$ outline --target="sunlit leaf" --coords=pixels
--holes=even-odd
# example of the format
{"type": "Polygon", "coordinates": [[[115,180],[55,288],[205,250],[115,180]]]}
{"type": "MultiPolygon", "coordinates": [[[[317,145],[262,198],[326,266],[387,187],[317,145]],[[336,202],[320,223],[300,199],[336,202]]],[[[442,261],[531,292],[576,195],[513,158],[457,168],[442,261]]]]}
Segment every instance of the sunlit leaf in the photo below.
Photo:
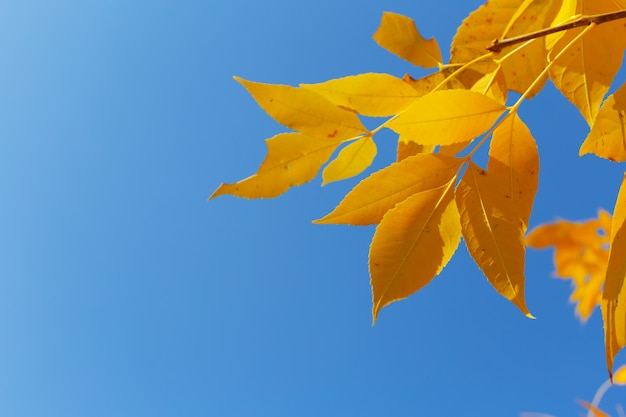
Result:
{"type": "Polygon", "coordinates": [[[397,300],[405,298],[428,284],[443,268],[448,262],[457,248],[461,237],[461,230],[458,211],[454,202],[454,179],[443,186],[415,194],[393,208],[386,213],[376,230],[370,247],[369,264],[373,297],[373,317],[374,323],[381,308],[397,300]]]}
{"type": "Polygon", "coordinates": [[[618,162],[622,162],[626,161],[626,84],[623,84],[616,92],[608,97],[601,107],[590,132],[580,149],[580,155],[591,153],[603,158],[618,162]]]}
{"type": "Polygon", "coordinates": [[[258,83],[235,77],[235,79],[243,85],[265,111],[277,121],[283,125],[312,137],[323,140],[338,141],[355,138],[367,133],[367,129],[363,126],[357,115],[350,111],[339,108],[318,94],[310,90],[283,85],[258,83]]]}
{"type": "Polygon", "coordinates": [[[397,117],[388,122],[386,126],[410,140],[414,140],[424,145],[445,145],[472,140],[489,129],[505,110],[505,106],[479,93],[465,90],[446,90],[433,92],[418,99],[397,117]]]}
{"type": "Polygon", "coordinates": [[[439,64],[443,62],[439,46],[434,38],[429,40],[424,39],[416,28],[414,21],[410,18],[399,14],[384,11],[380,25],[373,37],[376,42],[382,47],[413,64],[417,66],[428,68],[436,68],[439,64]]]}
{"type": "Polygon", "coordinates": [[[537,146],[529,130],[519,117],[515,113],[507,116],[495,130],[492,139],[489,154],[488,171],[502,181],[504,191],[513,201],[524,224],[524,232],[526,230],[532,209],[535,195],[538,187],[539,157],[537,146]]]}
{"type": "MultiPolygon", "coordinates": [[[[560,1],[552,0],[490,0],[469,15],[458,29],[452,43],[451,58],[451,63],[463,63],[468,62],[487,53],[487,47],[492,44],[494,40],[514,37],[548,27],[559,9],[560,1]]],[[[505,48],[499,53],[494,56],[498,59],[502,57],[502,72],[508,89],[521,93],[525,92],[542,71],[546,63],[546,53],[544,44],[540,38],[524,45],[516,45],[505,48]]],[[[541,84],[528,97],[537,92],[541,84]]]]}
{"type": "Polygon", "coordinates": [[[461,159],[441,155],[429,154],[419,154],[409,157],[399,162],[394,163],[383,169],[374,173],[362,181],[350,191],[336,208],[330,213],[321,219],[315,221],[315,223],[326,224],[338,224],[369,225],[379,223],[387,211],[413,194],[439,187],[449,182],[455,175],[457,170],[462,163],[461,159]]]}
{"type": "Polygon", "coordinates": [[[301,86],[317,93],[339,107],[351,110],[363,115],[373,117],[390,116],[399,112],[408,106],[418,95],[415,89],[403,80],[387,74],[367,73],[328,81],[317,84],[302,84],[301,86]]]}
{"type": "Polygon", "coordinates": [[[610,248],[602,301],[602,305],[605,333],[605,343],[608,371],[611,373],[615,355],[626,345],[626,297],[626,288],[624,284],[626,272],[626,177],[625,175],[616,201],[611,229],[610,248]]]}
{"type": "Polygon", "coordinates": [[[275,197],[287,191],[290,187],[300,185],[313,179],[317,174],[321,166],[328,160],[340,143],[324,141],[309,137],[299,133],[285,133],[266,140],[268,148],[267,156],[255,174],[234,184],[223,184],[211,195],[210,199],[226,194],[248,198],[270,198],[275,197]]]}
{"type": "Polygon", "coordinates": [[[456,201],[460,212],[463,235],[470,254],[497,292],[509,300],[526,315],[531,317],[524,298],[524,268],[525,248],[523,234],[523,223],[520,218],[513,199],[508,197],[495,176],[471,162],[456,189],[456,201]]]}
{"type": "Polygon", "coordinates": [[[336,181],[352,177],[361,173],[371,165],[377,152],[377,148],[371,136],[366,136],[351,143],[341,150],[335,159],[329,163],[322,173],[323,185],[336,181]]]}
{"type": "MultiPolygon", "coordinates": [[[[585,28],[577,28],[566,31],[556,43],[550,53],[550,59],[554,60],[554,64],[550,69],[550,78],[557,87],[579,110],[589,125],[593,125],[602,102],[621,64],[626,46],[626,27],[621,19],[594,26],[581,38],[573,42],[566,52],[557,59],[557,54],[567,46],[585,28]]],[[[582,1],[577,3],[577,13],[584,15],[593,15],[620,10],[615,2],[607,1],[582,1]]]]}

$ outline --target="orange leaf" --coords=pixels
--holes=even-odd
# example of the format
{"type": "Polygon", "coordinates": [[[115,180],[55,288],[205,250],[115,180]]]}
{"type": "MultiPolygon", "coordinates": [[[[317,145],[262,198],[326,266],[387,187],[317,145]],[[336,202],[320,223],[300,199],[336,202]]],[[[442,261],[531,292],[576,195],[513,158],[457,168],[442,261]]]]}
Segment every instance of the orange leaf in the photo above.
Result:
{"type": "Polygon", "coordinates": [[[326,140],[337,142],[358,137],[367,134],[367,130],[362,124],[357,115],[352,112],[339,108],[321,96],[309,90],[283,85],[256,83],[236,77],[234,78],[243,85],[265,111],[278,122],[285,126],[317,139],[326,140]]]}
{"type": "Polygon", "coordinates": [[[626,162],[626,82],[613,94],[608,97],[601,107],[599,111],[596,119],[589,134],[580,148],[580,155],[591,153],[603,158],[618,162],[626,162]]]}
{"type": "Polygon", "coordinates": [[[285,133],[266,140],[268,148],[267,156],[255,174],[234,184],[223,184],[211,195],[209,200],[221,195],[228,194],[248,198],[273,198],[285,192],[292,186],[300,185],[313,179],[317,174],[320,168],[328,159],[339,145],[339,143],[318,140],[299,133],[285,133]]]}
{"type": "Polygon", "coordinates": [[[472,163],[471,161],[456,190],[456,200],[460,212],[463,235],[470,253],[496,291],[514,304],[528,317],[532,317],[527,308],[524,297],[524,267],[525,247],[523,237],[523,223],[519,216],[517,208],[512,198],[508,198],[499,181],[495,176],[472,163]]]}
{"type": "Polygon", "coordinates": [[[529,130],[515,113],[506,117],[499,126],[495,129],[491,143],[489,152],[488,171],[502,181],[506,195],[511,197],[524,224],[525,233],[532,209],[535,195],[538,187],[539,157],[536,144],[529,130]]]}
{"type": "Polygon", "coordinates": [[[407,297],[428,284],[445,266],[451,258],[458,246],[461,236],[458,211],[454,202],[454,178],[446,184],[440,187],[415,194],[387,212],[377,228],[370,247],[369,263],[373,296],[373,321],[375,322],[381,308],[393,302],[407,297]]]}
{"type": "Polygon", "coordinates": [[[413,64],[419,66],[426,68],[436,68],[443,61],[441,55],[437,42],[434,38],[427,40],[422,37],[416,27],[414,21],[410,18],[399,14],[388,12],[384,12],[379,27],[373,36],[374,40],[382,47],[413,64]]]}
{"type": "Polygon", "coordinates": [[[350,191],[336,208],[330,213],[321,219],[313,222],[319,224],[338,224],[369,225],[379,223],[387,211],[410,196],[414,194],[439,187],[449,182],[455,175],[462,161],[461,159],[441,155],[429,154],[418,154],[392,164],[381,170],[374,173],[362,181],[350,191]]]}
{"type": "Polygon", "coordinates": [[[445,90],[443,91],[436,91],[419,98],[410,106],[386,124],[386,126],[408,139],[413,140],[424,145],[447,145],[471,140],[488,130],[504,111],[505,106],[484,95],[476,92],[464,90],[445,90]]]}

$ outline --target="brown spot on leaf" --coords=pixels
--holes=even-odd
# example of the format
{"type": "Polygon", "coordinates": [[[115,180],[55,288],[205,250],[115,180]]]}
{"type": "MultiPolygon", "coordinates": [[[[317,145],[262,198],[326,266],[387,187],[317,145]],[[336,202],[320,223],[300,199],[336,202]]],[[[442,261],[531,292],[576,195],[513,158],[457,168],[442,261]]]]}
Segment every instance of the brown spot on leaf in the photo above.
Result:
{"type": "Polygon", "coordinates": [[[328,138],[331,139],[335,137],[338,133],[338,132],[335,128],[335,130],[327,135],[328,138]]]}

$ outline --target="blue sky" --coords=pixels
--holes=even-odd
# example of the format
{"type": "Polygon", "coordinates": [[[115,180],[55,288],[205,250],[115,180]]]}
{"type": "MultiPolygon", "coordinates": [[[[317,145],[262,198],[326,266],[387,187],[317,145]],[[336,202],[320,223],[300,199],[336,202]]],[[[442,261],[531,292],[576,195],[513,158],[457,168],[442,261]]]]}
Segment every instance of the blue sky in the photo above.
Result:
{"type": "MultiPolygon", "coordinates": [[[[418,294],[383,310],[375,327],[371,327],[371,300],[366,255],[374,228],[312,225],[310,221],[327,214],[358,179],[322,186],[319,178],[274,200],[247,201],[225,196],[207,203],[207,198],[221,182],[234,182],[253,173],[265,155],[264,139],[283,131],[231,77],[286,84],[309,83],[365,72],[424,74],[385,51],[371,39],[384,10],[413,16],[424,36],[436,36],[445,54],[458,23],[480,3],[455,0],[434,2],[396,1],[171,1],[40,1],[0,2],[0,330],[0,415],[19,417],[232,416],[514,416],[529,410],[561,417],[581,415],[575,398],[589,399],[606,377],[600,313],[582,325],[574,319],[567,282],[552,279],[552,253],[530,251],[527,262],[527,303],[537,320],[528,320],[493,290],[462,248],[438,279],[418,294]]],[[[583,219],[594,216],[601,206],[611,211],[624,168],[592,157],[578,158],[578,148],[587,131],[582,116],[550,87],[541,96],[524,105],[521,114],[537,140],[542,160],[540,186],[530,227],[556,218],[583,219]]],[[[395,148],[392,136],[382,136],[374,170],[391,162],[395,148]]],[[[614,388],[605,399],[611,413],[625,388],[614,388]]],[[[626,363],[623,351],[616,364],[626,363]]]]}

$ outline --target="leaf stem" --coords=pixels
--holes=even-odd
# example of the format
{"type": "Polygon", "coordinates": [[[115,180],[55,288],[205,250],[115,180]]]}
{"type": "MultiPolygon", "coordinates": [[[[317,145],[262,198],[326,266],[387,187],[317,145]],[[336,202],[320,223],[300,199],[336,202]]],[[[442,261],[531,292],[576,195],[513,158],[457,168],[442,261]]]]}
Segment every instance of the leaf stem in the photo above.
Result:
{"type": "Polygon", "coordinates": [[[582,16],[571,22],[560,24],[556,26],[531,32],[523,35],[501,40],[495,40],[491,45],[486,48],[489,51],[496,53],[509,46],[519,43],[545,36],[550,34],[583,26],[589,26],[593,24],[599,25],[608,22],[619,19],[626,18],[626,9],[614,12],[587,16],[582,16]]]}

